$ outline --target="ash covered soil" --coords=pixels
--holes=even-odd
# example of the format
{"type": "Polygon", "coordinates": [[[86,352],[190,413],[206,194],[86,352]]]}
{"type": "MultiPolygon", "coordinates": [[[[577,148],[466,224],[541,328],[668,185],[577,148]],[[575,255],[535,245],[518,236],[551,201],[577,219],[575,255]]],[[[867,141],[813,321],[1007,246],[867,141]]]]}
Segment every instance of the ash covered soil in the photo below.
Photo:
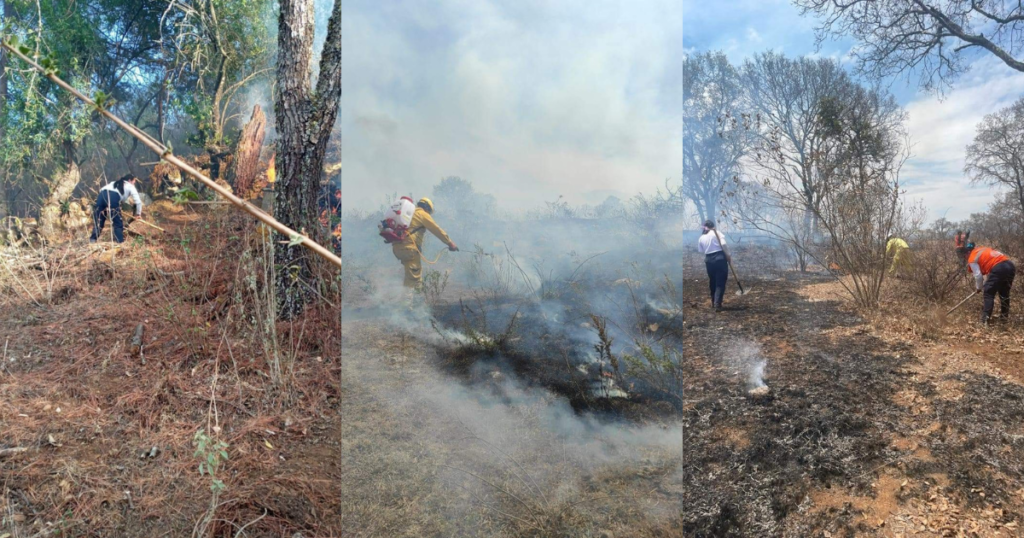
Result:
{"type": "MultiPolygon", "coordinates": [[[[755,291],[743,297],[733,296],[734,283],[730,281],[725,311],[715,314],[707,305],[706,280],[690,278],[685,281],[683,528],[685,536],[1020,536],[1024,505],[1024,387],[1012,370],[1001,369],[958,337],[921,342],[909,327],[886,330],[855,315],[841,299],[833,282],[788,276],[745,283],[755,291]],[[764,380],[771,391],[767,397],[749,397],[751,364],[765,360],[764,380]]],[[[1020,349],[1020,340],[1007,333],[993,349],[1020,349]]],[[[1007,353],[1001,352],[997,362],[1007,362],[1007,353]]]]}

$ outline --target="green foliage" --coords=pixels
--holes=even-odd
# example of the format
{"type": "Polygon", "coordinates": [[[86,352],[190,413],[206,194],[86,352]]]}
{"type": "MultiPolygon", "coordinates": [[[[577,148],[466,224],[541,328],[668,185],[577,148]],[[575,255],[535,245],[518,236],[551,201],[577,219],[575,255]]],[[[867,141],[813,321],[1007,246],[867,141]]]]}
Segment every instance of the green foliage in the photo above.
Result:
{"type": "Polygon", "coordinates": [[[224,491],[226,487],[222,480],[217,478],[217,473],[222,463],[228,461],[228,444],[222,441],[213,440],[204,430],[200,428],[193,437],[193,444],[196,448],[193,456],[199,460],[198,468],[199,474],[209,476],[211,481],[210,488],[215,494],[224,491]]]}
{"type": "Polygon", "coordinates": [[[443,272],[428,269],[423,273],[422,283],[420,290],[424,295],[429,304],[433,304],[438,301],[446,288],[451,271],[447,270],[443,272]]]}
{"type": "Polygon", "coordinates": [[[644,381],[649,387],[656,390],[671,399],[682,400],[682,354],[677,346],[663,345],[660,352],[650,345],[637,341],[635,351],[631,353],[622,353],[620,358],[626,367],[626,376],[630,378],[644,381]]]}
{"type": "Polygon", "coordinates": [[[184,91],[180,103],[187,116],[195,122],[196,131],[189,136],[189,144],[199,147],[204,147],[233,144],[232,137],[225,132],[227,118],[242,112],[233,102],[233,97],[241,88],[259,78],[253,76],[270,66],[275,40],[269,33],[274,6],[272,0],[193,0],[180,3],[170,31],[173,36],[179,83],[184,91]]]}
{"type": "Polygon", "coordinates": [[[191,201],[199,200],[199,195],[194,190],[187,188],[182,188],[174,193],[172,200],[175,205],[184,205],[191,201]]]}
{"type": "Polygon", "coordinates": [[[59,76],[59,70],[57,67],[57,62],[55,57],[51,54],[51,55],[40,59],[38,62],[43,69],[46,76],[59,76]]]}
{"type": "Polygon", "coordinates": [[[627,367],[626,374],[633,377],[645,377],[651,374],[673,374],[677,368],[681,368],[681,364],[677,359],[676,354],[666,346],[662,350],[660,354],[651,346],[643,343],[637,345],[637,354],[623,354],[621,358],[627,367]]]}
{"type": "Polygon", "coordinates": [[[215,127],[213,119],[212,98],[204,93],[198,92],[187,92],[175,102],[195,124],[195,130],[186,137],[186,143],[194,147],[203,147],[214,138],[215,127]]]}

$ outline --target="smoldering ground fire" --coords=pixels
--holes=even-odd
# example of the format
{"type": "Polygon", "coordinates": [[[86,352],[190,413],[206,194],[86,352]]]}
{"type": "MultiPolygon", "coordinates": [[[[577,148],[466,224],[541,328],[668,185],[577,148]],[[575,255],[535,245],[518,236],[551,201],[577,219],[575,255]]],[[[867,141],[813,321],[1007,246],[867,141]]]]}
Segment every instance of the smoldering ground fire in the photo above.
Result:
{"type": "MultiPolygon", "coordinates": [[[[485,219],[458,211],[435,198],[436,219],[463,251],[444,254],[436,264],[425,266],[422,293],[406,304],[401,287],[401,267],[377,244],[345,243],[350,257],[361,267],[347,269],[344,316],[348,380],[393,379],[375,398],[391,409],[416,409],[422,423],[458,424],[458,439],[473,439],[485,448],[499,446],[525,467],[513,466],[529,486],[526,491],[488,486],[475,475],[494,485],[510,460],[500,453],[450,456],[459,460],[429,481],[467,489],[488,503],[511,504],[506,512],[535,523],[539,516],[505,493],[511,493],[528,503],[555,503],[571,513],[590,512],[595,505],[581,496],[595,482],[615,491],[625,486],[607,482],[607,477],[627,473],[650,488],[631,494],[644,509],[631,528],[674,527],[678,515],[662,507],[678,506],[675,489],[680,482],[678,460],[682,448],[680,354],[682,311],[680,307],[678,251],[637,233],[628,219],[530,215],[485,219]],[[371,350],[390,340],[385,349],[411,349],[394,375],[383,372],[397,351],[376,357],[371,350]],[[379,331],[388,337],[359,337],[367,351],[357,350],[354,338],[365,331],[379,331]],[[656,469],[651,477],[638,475],[637,466],[656,469]],[[518,438],[505,432],[523,432],[518,438]]],[[[376,234],[376,219],[369,215],[358,220],[349,216],[347,238],[363,223],[369,238],[376,234]]],[[[428,238],[424,244],[424,258],[434,260],[439,244],[428,238]]],[[[453,516],[477,504],[449,501],[453,516]]],[[[428,454],[447,454],[449,440],[439,440],[428,454]]],[[[432,432],[409,425],[410,435],[434,438],[432,432]]],[[[546,527],[556,535],[570,528],[546,527]]],[[[484,532],[477,525],[465,532],[484,532]]]]}

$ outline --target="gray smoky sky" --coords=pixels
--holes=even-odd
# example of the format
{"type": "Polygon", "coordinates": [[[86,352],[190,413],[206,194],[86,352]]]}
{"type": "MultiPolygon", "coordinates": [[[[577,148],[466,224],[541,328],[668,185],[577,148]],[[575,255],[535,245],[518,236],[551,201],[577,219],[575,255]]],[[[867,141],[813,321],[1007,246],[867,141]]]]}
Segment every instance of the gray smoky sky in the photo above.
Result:
{"type": "Polygon", "coordinates": [[[458,176],[472,181],[477,191],[493,194],[505,208],[536,207],[563,194],[570,203],[599,203],[610,194],[624,198],[661,187],[666,180],[681,181],[681,87],[682,7],[678,1],[537,1],[443,0],[435,2],[346,0],[343,5],[343,100],[341,120],[343,143],[343,190],[346,209],[376,210],[383,198],[394,193],[424,196],[444,176],[458,176]]]}

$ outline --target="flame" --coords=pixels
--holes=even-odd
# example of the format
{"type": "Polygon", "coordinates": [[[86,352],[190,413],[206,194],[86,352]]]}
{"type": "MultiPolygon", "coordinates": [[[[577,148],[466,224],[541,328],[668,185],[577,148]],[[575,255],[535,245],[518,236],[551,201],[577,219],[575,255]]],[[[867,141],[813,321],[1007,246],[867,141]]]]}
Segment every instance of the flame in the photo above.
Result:
{"type": "Polygon", "coordinates": [[[267,175],[268,182],[272,185],[275,181],[276,177],[275,160],[276,154],[273,154],[268,164],[267,175]]]}

